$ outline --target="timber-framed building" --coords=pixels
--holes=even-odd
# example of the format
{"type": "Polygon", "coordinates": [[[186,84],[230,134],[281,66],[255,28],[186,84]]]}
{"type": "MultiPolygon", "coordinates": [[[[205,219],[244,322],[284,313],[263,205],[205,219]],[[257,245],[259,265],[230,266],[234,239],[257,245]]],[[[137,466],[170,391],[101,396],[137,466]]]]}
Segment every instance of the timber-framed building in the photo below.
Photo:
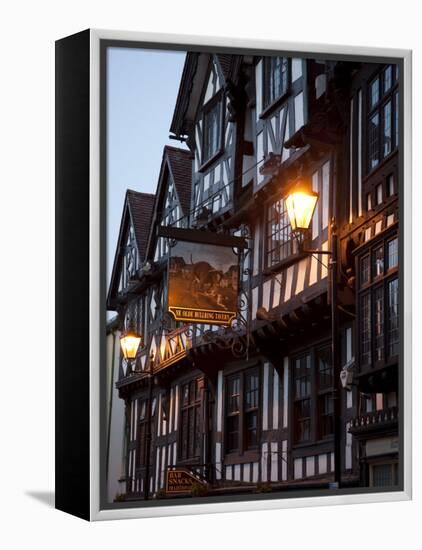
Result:
{"type": "Polygon", "coordinates": [[[312,249],[329,250],[331,219],[335,216],[339,238],[339,325],[342,365],[353,374],[353,382],[341,394],[341,461],[343,486],[396,486],[398,482],[398,354],[398,225],[399,128],[398,67],[390,65],[225,54],[187,53],[170,131],[182,146],[164,148],[156,195],[127,191],[107,305],[120,316],[121,330],[134,323],[144,342],[132,366],[121,360],[117,389],[126,406],[126,492],[120,499],[142,499],[148,482],[150,496],[162,496],[168,467],[184,466],[207,482],[207,494],[213,494],[329,487],[334,471],[334,418],[328,259],[304,254],[292,234],[283,197],[298,176],[308,179],[320,197],[306,241],[312,249]],[[249,247],[240,255],[239,323],[233,328],[175,322],[166,312],[169,242],[157,232],[162,225],[245,237],[249,247]],[[154,375],[151,424],[150,477],[145,480],[148,365],[152,364],[154,375]]]}

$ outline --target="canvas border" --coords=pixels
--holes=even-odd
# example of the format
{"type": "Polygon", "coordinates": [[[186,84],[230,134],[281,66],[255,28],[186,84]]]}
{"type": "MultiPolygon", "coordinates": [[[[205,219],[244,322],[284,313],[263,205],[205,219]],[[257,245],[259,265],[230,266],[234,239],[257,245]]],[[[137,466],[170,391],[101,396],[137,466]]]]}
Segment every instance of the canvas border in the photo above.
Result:
{"type": "Polygon", "coordinates": [[[412,54],[411,50],[308,43],[303,43],[202,36],[131,32],[90,29],[90,264],[90,430],[90,504],[91,520],[105,520],[258,510],[406,500],[411,499],[412,476],[412,400],[412,372],[411,368],[412,352],[412,313],[411,204],[411,139],[412,135],[411,80],[412,54]],[[101,98],[104,91],[100,85],[100,73],[101,55],[100,41],[114,41],[129,47],[143,47],[186,50],[188,46],[206,50],[213,47],[233,52],[243,49],[265,51],[279,51],[302,55],[312,54],[314,58],[354,59],[358,57],[376,57],[378,61],[402,61],[403,70],[401,104],[403,127],[401,174],[402,187],[399,200],[401,236],[401,295],[404,313],[401,317],[402,366],[400,379],[403,391],[400,437],[403,461],[403,490],[391,492],[359,492],[355,493],[293,498],[263,498],[259,500],[234,501],[231,497],[227,502],[190,503],[167,506],[159,503],[154,506],[105,509],[101,507],[100,496],[100,376],[101,354],[105,324],[102,314],[105,294],[100,262],[105,246],[104,230],[101,214],[105,205],[100,186],[100,161],[104,142],[101,138],[100,113],[101,98]]]}

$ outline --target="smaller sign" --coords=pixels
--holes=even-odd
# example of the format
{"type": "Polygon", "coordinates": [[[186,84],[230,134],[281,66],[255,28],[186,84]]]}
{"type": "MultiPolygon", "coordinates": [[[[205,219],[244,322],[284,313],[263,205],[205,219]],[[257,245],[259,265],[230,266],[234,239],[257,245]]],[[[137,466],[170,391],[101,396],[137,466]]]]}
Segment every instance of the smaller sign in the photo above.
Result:
{"type": "Polygon", "coordinates": [[[187,494],[191,493],[194,484],[202,484],[203,482],[188,470],[186,468],[176,467],[170,467],[167,469],[166,484],[166,492],[171,495],[172,494],[187,494]]]}

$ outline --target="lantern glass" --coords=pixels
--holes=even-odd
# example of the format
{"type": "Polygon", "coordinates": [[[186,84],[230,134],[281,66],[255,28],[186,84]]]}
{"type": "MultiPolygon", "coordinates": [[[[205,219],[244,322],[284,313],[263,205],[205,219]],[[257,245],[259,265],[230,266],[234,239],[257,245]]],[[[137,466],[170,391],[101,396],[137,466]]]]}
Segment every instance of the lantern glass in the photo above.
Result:
{"type": "Polygon", "coordinates": [[[131,360],[135,359],[141,342],[141,337],[133,332],[129,332],[120,337],[120,342],[123,355],[126,360],[131,360]]]}
{"type": "Polygon", "coordinates": [[[303,231],[308,229],[318,200],[318,194],[312,191],[297,190],[294,190],[286,197],[285,201],[291,226],[293,231],[303,231]]]}

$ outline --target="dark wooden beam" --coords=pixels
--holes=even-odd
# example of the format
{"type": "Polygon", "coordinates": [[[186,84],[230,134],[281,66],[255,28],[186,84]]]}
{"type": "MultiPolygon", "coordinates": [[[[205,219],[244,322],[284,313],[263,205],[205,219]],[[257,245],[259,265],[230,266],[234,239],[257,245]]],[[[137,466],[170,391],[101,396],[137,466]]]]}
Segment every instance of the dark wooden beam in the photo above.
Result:
{"type": "Polygon", "coordinates": [[[219,246],[225,246],[239,248],[248,248],[247,242],[244,238],[207,231],[161,226],[157,230],[157,236],[170,238],[179,241],[195,242],[205,244],[211,244],[219,246]]]}

